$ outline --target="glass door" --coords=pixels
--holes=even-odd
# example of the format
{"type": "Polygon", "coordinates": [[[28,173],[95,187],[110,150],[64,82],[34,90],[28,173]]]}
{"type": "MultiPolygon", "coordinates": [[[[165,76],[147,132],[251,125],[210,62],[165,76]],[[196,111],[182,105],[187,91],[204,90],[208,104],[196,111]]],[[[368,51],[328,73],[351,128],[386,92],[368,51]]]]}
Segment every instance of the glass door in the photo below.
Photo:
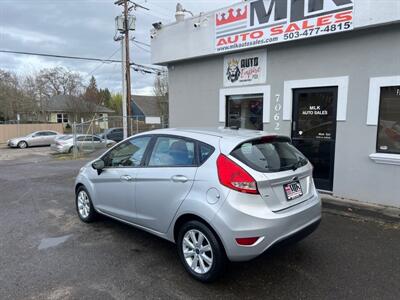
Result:
{"type": "Polygon", "coordinates": [[[292,139],[294,144],[310,161],[314,167],[314,179],[317,188],[323,190],[332,191],[333,184],[335,149],[336,127],[337,93],[337,87],[297,89],[293,91],[292,139]]]}

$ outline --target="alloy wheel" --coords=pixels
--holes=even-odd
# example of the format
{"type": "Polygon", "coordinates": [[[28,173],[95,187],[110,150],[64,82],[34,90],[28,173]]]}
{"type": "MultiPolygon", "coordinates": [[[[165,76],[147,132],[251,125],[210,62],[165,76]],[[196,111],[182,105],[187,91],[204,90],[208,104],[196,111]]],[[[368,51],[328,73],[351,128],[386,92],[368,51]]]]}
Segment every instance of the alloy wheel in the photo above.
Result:
{"type": "Polygon", "coordinates": [[[187,264],[195,273],[200,274],[204,274],[208,272],[211,268],[213,264],[213,253],[211,245],[209,241],[205,235],[200,231],[195,229],[191,229],[185,233],[182,244],[182,247],[184,258],[187,264]]]}
{"type": "Polygon", "coordinates": [[[18,144],[19,148],[23,149],[27,148],[27,143],[23,141],[24,142],[21,142],[18,144]]]}
{"type": "Polygon", "coordinates": [[[88,218],[88,217],[90,213],[90,202],[89,197],[85,191],[83,190],[81,190],[78,195],[78,210],[81,217],[85,219],[88,218]]]}

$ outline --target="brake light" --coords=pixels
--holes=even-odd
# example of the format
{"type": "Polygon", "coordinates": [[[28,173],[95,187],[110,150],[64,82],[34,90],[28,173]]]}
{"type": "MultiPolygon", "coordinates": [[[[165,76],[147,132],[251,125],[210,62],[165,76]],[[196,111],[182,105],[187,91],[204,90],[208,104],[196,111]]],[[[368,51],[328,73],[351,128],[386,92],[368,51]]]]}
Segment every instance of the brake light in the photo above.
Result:
{"type": "Polygon", "coordinates": [[[254,178],[249,174],[241,167],[224,155],[220,154],[217,160],[217,167],[219,179],[221,184],[227,187],[240,192],[252,194],[258,194],[257,184],[254,178]]]}

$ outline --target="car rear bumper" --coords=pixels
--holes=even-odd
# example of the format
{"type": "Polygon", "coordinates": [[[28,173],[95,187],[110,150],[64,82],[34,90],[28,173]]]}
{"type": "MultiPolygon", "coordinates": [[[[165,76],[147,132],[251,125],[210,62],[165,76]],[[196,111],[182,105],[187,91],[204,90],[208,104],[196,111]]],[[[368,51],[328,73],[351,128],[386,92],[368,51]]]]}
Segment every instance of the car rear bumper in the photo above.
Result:
{"type": "Polygon", "coordinates": [[[59,153],[67,153],[69,149],[66,148],[61,146],[58,146],[54,144],[53,143],[50,147],[51,150],[54,151],[58,152],[59,153]]]}
{"type": "MultiPolygon", "coordinates": [[[[258,209],[256,215],[251,215],[248,210],[244,212],[229,200],[229,196],[221,209],[213,220],[212,225],[219,235],[225,248],[228,258],[232,261],[244,261],[252,259],[260,255],[272,246],[281,242],[289,238],[298,238],[306,235],[307,232],[315,230],[321,219],[321,201],[316,191],[312,197],[302,203],[296,205],[278,213],[274,213],[267,209],[258,209]],[[257,242],[250,246],[245,246],[239,245],[236,241],[237,238],[245,238],[258,237],[257,242]]],[[[245,201],[251,201],[248,194],[245,201]]]]}

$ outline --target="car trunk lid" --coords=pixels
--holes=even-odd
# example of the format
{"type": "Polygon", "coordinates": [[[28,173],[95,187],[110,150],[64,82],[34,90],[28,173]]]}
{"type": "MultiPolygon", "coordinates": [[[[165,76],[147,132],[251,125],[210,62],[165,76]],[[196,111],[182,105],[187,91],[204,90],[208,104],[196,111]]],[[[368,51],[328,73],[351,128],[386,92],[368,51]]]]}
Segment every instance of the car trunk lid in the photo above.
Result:
{"type": "Polygon", "coordinates": [[[277,212],[288,208],[310,199],[313,195],[313,191],[312,168],[308,165],[300,169],[274,173],[263,173],[264,179],[257,179],[257,186],[261,196],[272,211],[277,212]],[[291,194],[295,197],[292,199],[288,198],[288,193],[287,189],[291,190],[289,185],[293,184],[298,188],[297,182],[300,186],[300,190],[291,194]]]}

